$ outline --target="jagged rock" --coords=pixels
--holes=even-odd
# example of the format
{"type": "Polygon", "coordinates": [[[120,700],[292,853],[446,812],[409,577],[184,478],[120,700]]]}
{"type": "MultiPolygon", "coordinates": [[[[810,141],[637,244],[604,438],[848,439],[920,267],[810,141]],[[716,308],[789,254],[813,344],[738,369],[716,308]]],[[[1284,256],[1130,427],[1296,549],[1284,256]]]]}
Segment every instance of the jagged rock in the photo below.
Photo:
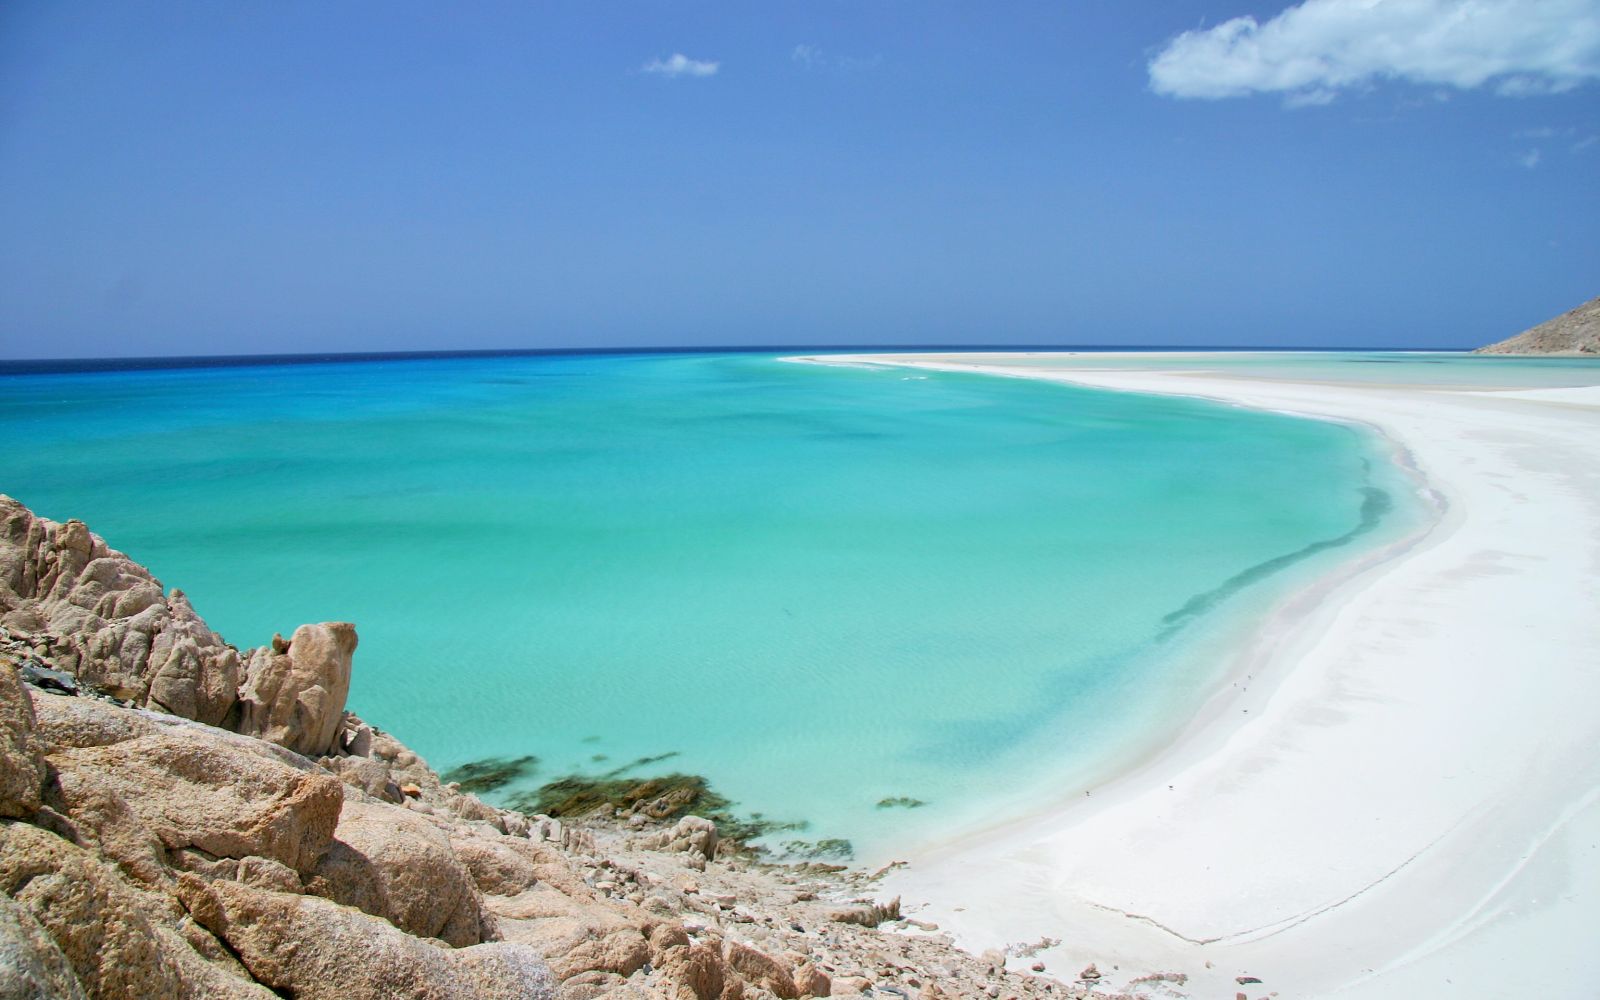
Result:
{"type": "Polygon", "coordinates": [[[534,861],[503,838],[453,837],[451,843],[456,855],[466,867],[475,885],[483,894],[508,897],[517,895],[534,885],[539,880],[534,861]]]}
{"type": "Polygon", "coordinates": [[[9,621],[38,632],[48,626],[62,645],[54,657],[56,667],[74,676],[78,682],[143,705],[212,724],[222,724],[235,700],[239,669],[238,654],[200,621],[180,591],[164,599],[161,584],[147,571],[74,520],[61,525],[36,516],[12,498],[0,495],[0,591],[9,621]]]}
{"type": "Polygon", "coordinates": [[[243,710],[239,732],[265,739],[314,758],[332,753],[350,686],[351,660],[357,645],[355,626],[342,621],[300,626],[293,634],[286,654],[264,647],[253,651],[246,669],[246,677],[238,696],[243,710]]]}
{"type": "Polygon", "coordinates": [[[478,895],[467,869],[452,850],[449,837],[430,821],[396,806],[351,802],[343,807],[332,843],[307,884],[308,891],[386,919],[407,933],[436,938],[458,948],[482,941],[483,919],[478,895]]]}
{"type": "Polygon", "coordinates": [[[222,725],[237,702],[241,668],[238,652],[227,645],[200,620],[181,591],[174,590],[168,606],[170,620],[153,638],[148,662],[150,678],[147,700],[149,707],[212,725],[222,725]]]}
{"type": "Polygon", "coordinates": [[[246,740],[173,728],[110,746],[62,749],[48,758],[60,772],[88,772],[118,793],[167,849],[194,847],[218,857],[240,858],[255,855],[272,858],[299,872],[310,872],[330,842],[343,799],[341,782],[306,763],[301,770],[246,740]]]}
{"type": "MultiPolygon", "coordinates": [[[[653,923],[636,910],[629,911],[597,899],[592,890],[576,879],[570,869],[562,877],[552,864],[540,870],[553,878],[512,898],[489,898],[485,904],[500,920],[501,933],[506,939],[531,945],[544,955],[557,979],[563,982],[584,972],[599,971],[629,976],[651,960],[651,950],[646,935],[653,923]],[[554,880],[558,878],[566,884],[557,887],[554,880]]],[[[528,842],[507,842],[534,848],[528,842]]]]}
{"type": "Polygon", "coordinates": [[[114,869],[54,834],[20,823],[0,824],[0,891],[24,906],[57,946],[89,998],[96,1000],[136,997],[159,997],[177,1000],[210,1000],[214,998],[272,1000],[272,994],[256,985],[235,978],[208,963],[171,927],[162,925],[153,913],[155,906],[122,882],[114,869]]]}
{"type": "Polygon", "coordinates": [[[716,823],[701,817],[691,815],[680,818],[674,826],[641,838],[639,844],[643,849],[697,854],[706,861],[715,857],[719,839],[716,823]]]}
{"type": "Polygon", "coordinates": [[[495,1000],[508,997],[548,1000],[555,995],[549,968],[534,949],[513,943],[493,942],[454,950],[408,935],[382,920],[321,898],[272,892],[227,882],[210,882],[186,873],[180,880],[178,894],[195,920],[226,943],[257,981],[299,1000],[388,1000],[394,996],[417,1000],[495,1000]]]}
{"type": "Polygon", "coordinates": [[[795,987],[800,996],[824,997],[831,996],[832,984],[829,976],[810,962],[802,962],[795,967],[793,978],[795,987]]]}
{"type": "Polygon", "coordinates": [[[32,702],[14,667],[0,662],[0,816],[21,817],[31,815],[41,805],[41,791],[44,778],[44,767],[34,743],[36,723],[32,702]]]}
{"type": "Polygon", "coordinates": [[[709,942],[688,943],[665,949],[655,961],[656,967],[662,971],[669,980],[681,984],[677,992],[677,1000],[716,1000],[723,995],[725,987],[730,985],[721,952],[709,942]]]}
{"type": "Polygon", "coordinates": [[[794,1000],[799,994],[793,976],[793,969],[784,960],[770,956],[754,948],[732,941],[725,941],[724,946],[724,960],[727,966],[737,972],[748,982],[769,991],[782,1000],[794,1000]]]}
{"type": "Polygon", "coordinates": [[[391,803],[401,803],[404,798],[399,786],[393,781],[391,769],[387,762],[373,758],[341,756],[323,758],[321,764],[340,777],[346,785],[357,788],[370,797],[391,803]]]}
{"type": "Polygon", "coordinates": [[[86,1000],[83,989],[64,954],[26,907],[0,894],[0,996],[8,1000],[86,1000]]]}
{"type": "Polygon", "coordinates": [[[79,687],[74,677],[66,672],[45,667],[35,662],[26,662],[21,665],[20,674],[21,680],[28,685],[41,689],[76,696],[79,692],[79,687]]]}
{"type": "Polygon", "coordinates": [[[374,733],[371,727],[347,712],[344,717],[336,743],[339,751],[350,757],[366,758],[371,756],[374,733]]]}
{"type": "Polygon", "coordinates": [[[834,910],[829,913],[829,919],[836,922],[856,924],[867,927],[875,927],[882,922],[900,919],[900,898],[897,897],[886,904],[860,904],[834,910]]]}

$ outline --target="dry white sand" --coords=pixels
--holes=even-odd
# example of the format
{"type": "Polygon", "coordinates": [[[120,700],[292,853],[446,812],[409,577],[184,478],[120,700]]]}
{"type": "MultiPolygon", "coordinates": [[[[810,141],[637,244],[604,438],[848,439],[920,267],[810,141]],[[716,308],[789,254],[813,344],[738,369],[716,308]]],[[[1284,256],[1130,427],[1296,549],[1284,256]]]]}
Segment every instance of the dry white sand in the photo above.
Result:
{"type": "Polygon", "coordinates": [[[945,846],[892,876],[887,886],[974,950],[1057,937],[1065,943],[1040,954],[1052,972],[1069,977],[1093,960],[1110,988],[1157,969],[1187,972],[1195,996],[1374,997],[1576,997],[1600,992],[1600,389],[1500,392],[1299,383],[1258,376],[1008,366],[1006,355],[856,355],[851,361],[987,372],[1121,390],[1180,394],[1374,426],[1397,444],[1444,508],[1427,535],[1345,566],[1343,573],[1286,601],[1232,664],[1219,693],[1159,756],[1082,799],[945,846]]]}

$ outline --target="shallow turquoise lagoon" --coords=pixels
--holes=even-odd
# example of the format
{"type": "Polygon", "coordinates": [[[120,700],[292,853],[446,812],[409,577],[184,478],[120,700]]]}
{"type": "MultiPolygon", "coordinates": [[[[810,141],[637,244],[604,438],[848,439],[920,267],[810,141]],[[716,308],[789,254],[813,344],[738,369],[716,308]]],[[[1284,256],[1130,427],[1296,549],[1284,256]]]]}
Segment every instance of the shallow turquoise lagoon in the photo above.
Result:
{"type": "Polygon", "coordinates": [[[78,517],[191,596],[199,612],[234,644],[255,645],[304,621],[351,619],[361,632],[351,708],[404,738],[440,769],[489,756],[538,756],[531,784],[673,751],[657,768],[704,774],[743,811],[809,823],[805,838],[849,837],[864,860],[880,860],[995,809],[1020,810],[1040,796],[1081,795],[1124,755],[1182,723],[1216,677],[1217,649],[1306,576],[1419,523],[1413,492],[1374,438],[1348,427],[1205,404],[979,376],[800,365],[749,354],[463,358],[0,377],[0,487],[51,518],[78,517]],[[896,795],[927,801],[916,810],[877,808],[896,795]]]}

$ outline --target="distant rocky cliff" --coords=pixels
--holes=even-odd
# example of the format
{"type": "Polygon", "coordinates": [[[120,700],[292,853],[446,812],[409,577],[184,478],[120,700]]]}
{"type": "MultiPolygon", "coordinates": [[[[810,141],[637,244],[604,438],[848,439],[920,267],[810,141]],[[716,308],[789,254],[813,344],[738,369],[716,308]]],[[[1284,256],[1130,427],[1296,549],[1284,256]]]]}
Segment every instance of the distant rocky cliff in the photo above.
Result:
{"type": "MultiPolygon", "coordinates": [[[[774,866],[726,852],[714,823],[653,800],[610,807],[579,824],[493,807],[441,779],[401,742],[344,710],[357,634],[346,622],[307,625],[243,655],[204,625],[184,599],[77,522],[53,524],[0,495],[0,998],[298,1000],[553,998],[557,1000],[758,1000],[875,992],[900,998],[1081,996],[1102,974],[1084,969],[1082,987],[1006,968],[1008,953],[971,956],[871,893],[875,876],[822,865],[774,866]]],[[[1130,995],[1170,997],[1183,976],[1157,973],[1130,995]]],[[[1013,961],[1047,944],[1007,949],[1013,961]]]]}
{"type": "Polygon", "coordinates": [[[1600,296],[1569,311],[1506,340],[1480,348],[1474,353],[1505,354],[1577,354],[1600,355],[1600,296]]]}

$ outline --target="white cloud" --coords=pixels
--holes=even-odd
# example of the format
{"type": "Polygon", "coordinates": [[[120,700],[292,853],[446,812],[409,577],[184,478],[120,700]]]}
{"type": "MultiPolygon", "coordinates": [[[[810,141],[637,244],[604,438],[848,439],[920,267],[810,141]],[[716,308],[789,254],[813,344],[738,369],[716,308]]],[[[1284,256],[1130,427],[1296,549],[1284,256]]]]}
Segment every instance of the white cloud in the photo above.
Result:
{"type": "Polygon", "coordinates": [[[692,59],[680,53],[675,53],[666,59],[657,58],[642,66],[642,72],[656,74],[671,78],[684,76],[695,77],[708,77],[717,73],[720,66],[719,62],[692,59]]]}
{"type": "Polygon", "coordinates": [[[1529,150],[1517,158],[1518,162],[1524,167],[1528,169],[1533,169],[1538,166],[1542,158],[1542,152],[1537,148],[1529,150]]]}
{"type": "Polygon", "coordinates": [[[1262,23],[1250,16],[1236,17],[1210,29],[1186,31],[1170,41],[1148,66],[1153,91],[1175,97],[1215,99],[1261,93],[1285,93],[1292,105],[1324,104],[1341,89],[1370,85],[1376,80],[1395,79],[1422,85],[1472,89],[1492,82],[1498,93],[1515,96],[1563,92],[1600,77],[1600,0],[1305,0],[1262,23]]]}
{"type": "Polygon", "coordinates": [[[822,59],[823,53],[818,47],[804,43],[795,45],[791,53],[791,58],[794,62],[804,66],[809,69],[822,59]]]}

